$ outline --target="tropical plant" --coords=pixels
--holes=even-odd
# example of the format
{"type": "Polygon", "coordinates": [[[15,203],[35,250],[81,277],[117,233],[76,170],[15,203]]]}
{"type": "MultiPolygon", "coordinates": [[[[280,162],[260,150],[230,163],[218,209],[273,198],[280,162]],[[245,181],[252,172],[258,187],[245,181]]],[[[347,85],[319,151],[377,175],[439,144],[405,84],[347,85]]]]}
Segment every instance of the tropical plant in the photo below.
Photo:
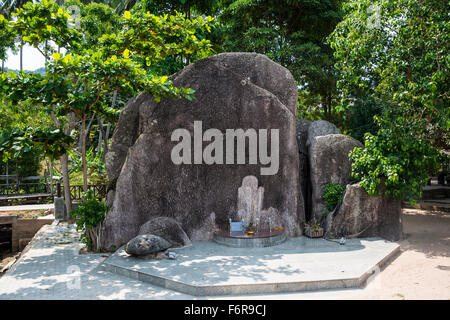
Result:
{"type": "Polygon", "coordinates": [[[14,13],[15,19],[9,22],[8,31],[14,33],[18,39],[35,47],[48,59],[45,74],[14,73],[2,74],[0,81],[0,91],[3,99],[16,103],[26,100],[47,106],[50,113],[58,117],[74,114],[81,120],[81,136],[83,168],[83,187],[87,190],[86,136],[86,119],[93,114],[100,115],[109,113],[109,99],[114,91],[121,97],[131,97],[142,91],[148,92],[158,101],[165,96],[191,99],[194,91],[188,88],[175,88],[167,76],[159,76],[147,71],[147,67],[162,60],[167,55],[182,52],[188,54],[195,52],[200,57],[209,54],[209,41],[197,39],[194,34],[197,29],[208,29],[209,18],[198,18],[191,21],[184,18],[179,14],[174,15],[157,16],[149,13],[124,11],[123,16],[116,16],[113,10],[105,5],[95,4],[84,6],[78,0],[66,4],[77,3],[82,12],[92,12],[80,21],[80,29],[72,28],[70,23],[71,15],[54,2],[44,0],[39,3],[28,3],[14,13]],[[94,15],[109,16],[107,32],[98,38],[98,28],[91,28],[94,15]],[[63,55],[47,44],[51,41],[67,50],[63,55]]]}
{"type": "Polygon", "coordinates": [[[321,219],[319,222],[314,216],[310,221],[306,222],[305,220],[302,221],[303,225],[305,231],[315,232],[321,229],[321,219]]]}
{"type": "Polygon", "coordinates": [[[437,149],[433,147],[423,138],[416,135],[417,130],[416,126],[421,127],[425,125],[424,121],[414,121],[405,117],[397,112],[397,117],[390,115],[383,118],[375,118],[379,128],[376,134],[365,133],[365,148],[357,148],[349,154],[352,162],[352,176],[360,181],[361,185],[371,195],[379,195],[381,191],[381,185],[386,184],[386,195],[394,198],[412,201],[421,197],[423,186],[427,184],[429,177],[439,169],[443,157],[437,149]]]}
{"type": "Polygon", "coordinates": [[[324,191],[322,197],[325,201],[325,205],[328,210],[331,211],[336,207],[336,205],[342,202],[346,187],[337,183],[331,182],[325,186],[324,191]]]}
{"type": "Polygon", "coordinates": [[[222,50],[227,51],[250,52],[262,53],[290,70],[298,84],[302,95],[310,97],[308,103],[313,103],[316,108],[322,110],[320,117],[330,118],[335,105],[334,100],[336,95],[334,62],[333,53],[327,42],[326,38],[333,30],[342,17],[340,0],[289,1],[281,2],[274,0],[245,0],[235,1],[230,0],[222,2],[222,7],[218,19],[221,23],[219,40],[222,44],[222,50]]]}
{"type": "MultiPolygon", "coordinates": [[[[0,15],[9,19],[11,18],[11,14],[18,9],[23,7],[26,3],[30,1],[31,0],[0,0],[0,15]]],[[[20,69],[22,72],[23,68],[23,44],[22,42],[19,48],[20,64],[20,69]]],[[[0,57],[2,60],[2,73],[4,68],[3,63],[5,57],[0,57]]],[[[2,19],[0,17],[0,25],[2,19]]],[[[2,40],[1,37],[0,35],[0,40],[2,40]]]]}
{"type": "Polygon", "coordinates": [[[356,119],[350,129],[353,135],[361,137],[363,131],[370,131],[364,135],[365,149],[357,149],[352,155],[354,176],[361,180],[361,185],[371,194],[379,194],[381,182],[385,179],[388,196],[411,200],[420,196],[422,187],[439,168],[439,149],[450,148],[450,133],[449,66],[450,56],[449,43],[450,25],[448,21],[449,3],[444,1],[382,0],[377,1],[359,0],[346,2],[344,6],[346,15],[329,38],[337,60],[336,67],[339,72],[338,87],[341,93],[341,104],[351,118],[356,119]]]}
{"type": "Polygon", "coordinates": [[[78,231],[82,231],[81,238],[82,242],[85,243],[89,250],[101,250],[98,246],[99,242],[100,232],[102,222],[108,209],[108,206],[94,197],[92,190],[89,190],[83,194],[83,202],[76,208],[70,211],[71,216],[75,219],[76,227],[78,231]]]}

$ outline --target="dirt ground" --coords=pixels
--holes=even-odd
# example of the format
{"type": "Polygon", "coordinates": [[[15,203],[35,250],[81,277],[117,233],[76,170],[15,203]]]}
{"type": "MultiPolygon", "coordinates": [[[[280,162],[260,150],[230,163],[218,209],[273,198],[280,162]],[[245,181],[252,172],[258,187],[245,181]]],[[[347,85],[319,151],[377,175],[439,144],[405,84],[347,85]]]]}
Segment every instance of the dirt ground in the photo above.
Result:
{"type": "MultiPolygon", "coordinates": [[[[8,216],[15,215],[19,218],[24,219],[22,218],[31,219],[36,219],[40,217],[43,217],[54,213],[54,209],[42,209],[40,210],[35,210],[13,211],[4,211],[0,212],[0,216],[4,215],[8,216]]],[[[8,251],[0,252],[0,272],[11,260],[15,260],[19,255],[18,253],[12,253],[8,251]]],[[[0,276],[1,278],[1,271],[0,276]]]]}
{"type": "Polygon", "coordinates": [[[450,300],[450,212],[429,211],[414,209],[404,209],[403,224],[404,240],[400,242],[401,254],[393,261],[372,281],[368,284],[367,289],[363,294],[349,296],[348,299],[441,299],[450,300]]]}
{"type": "Polygon", "coordinates": [[[42,209],[38,210],[34,210],[14,211],[4,211],[0,212],[0,215],[4,215],[8,216],[15,215],[19,218],[34,219],[52,214],[54,213],[54,209],[42,209]]]}

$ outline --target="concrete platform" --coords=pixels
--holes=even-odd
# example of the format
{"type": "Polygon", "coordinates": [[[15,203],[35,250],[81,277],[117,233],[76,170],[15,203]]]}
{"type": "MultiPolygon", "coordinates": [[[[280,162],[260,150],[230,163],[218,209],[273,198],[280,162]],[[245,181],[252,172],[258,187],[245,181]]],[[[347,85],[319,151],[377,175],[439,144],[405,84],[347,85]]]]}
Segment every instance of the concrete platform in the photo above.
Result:
{"type": "Polygon", "coordinates": [[[245,235],[242,231],[234,231],[230,233],[229,231],[217,231],[214,235],[213,240],[219,244],[239,248],[247,248],[266,247],[278,245],[285,241],[287,239],[283,231],[273,231],[265,230],[252,236],[245,235]]]}
{"type": "Polygon", "coordinates": [[[399,245],[379,238],[357,239],[348,239],[344,245],[322,239],[311,239],[302,237],[289,239],[280,245],[261,248],[235,248],[224,246],[214,242],[195,242],[189,247],[169,249],[177,253],[177,260],[143,260],[129,256],[122,247],[107,259],[99,266],[100,270],[110,272],[169,289],[196,296],[232,295],[289,292],[344,288],[357,288],[363,286],[370,276],[394,257],[399,250],[399,245]]]}

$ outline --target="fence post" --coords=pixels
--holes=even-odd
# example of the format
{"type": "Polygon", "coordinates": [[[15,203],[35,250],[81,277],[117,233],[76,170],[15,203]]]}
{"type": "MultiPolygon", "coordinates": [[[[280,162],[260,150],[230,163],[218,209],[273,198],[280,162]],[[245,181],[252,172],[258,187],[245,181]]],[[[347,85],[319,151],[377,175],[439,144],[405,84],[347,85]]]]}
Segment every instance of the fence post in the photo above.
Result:
{"type": "Polygon", "coordinates": [[[6,195],[10,194],[9,193],[9,169],[8,160],[6,163],[6,195]]]}
{"type": "Polygon", "coordinates": [[[18,165],[16,161],[16,179],[17,189],[17,193],[20,193],[19,176],[18,171],[18,165]]]}

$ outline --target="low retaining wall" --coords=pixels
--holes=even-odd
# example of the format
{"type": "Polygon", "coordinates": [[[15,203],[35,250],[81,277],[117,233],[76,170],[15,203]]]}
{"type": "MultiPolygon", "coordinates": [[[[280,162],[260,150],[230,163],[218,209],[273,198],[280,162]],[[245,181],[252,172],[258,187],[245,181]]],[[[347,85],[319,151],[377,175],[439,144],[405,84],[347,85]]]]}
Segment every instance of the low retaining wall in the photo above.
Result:
{"type": "Polygon", "coordinates": [[[17,216],[0,216],[0,224],[8,224],[12,226],[12,245],[11,249],[13,253],[14,252],[22,251],[24,248],[39,230],[43,225],[53,224],[54,219],[25,219],[17,218],[17,216]]]}

